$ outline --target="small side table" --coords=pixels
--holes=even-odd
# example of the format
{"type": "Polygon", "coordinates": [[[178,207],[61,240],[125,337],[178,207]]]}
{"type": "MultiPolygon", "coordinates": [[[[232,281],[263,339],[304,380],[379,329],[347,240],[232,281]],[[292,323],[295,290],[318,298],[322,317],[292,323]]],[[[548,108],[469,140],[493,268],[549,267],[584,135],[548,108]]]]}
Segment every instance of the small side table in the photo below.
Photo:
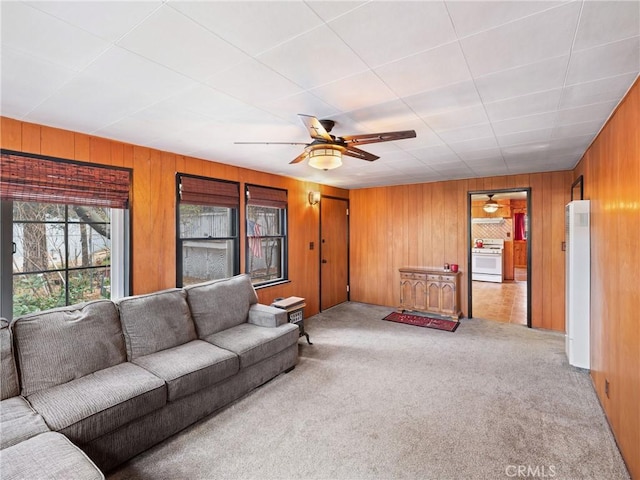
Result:
{"type": "Polygon", "coordinates": [[[305,331],[303,310],[306,305],[304,299],[297,297],[289,297],[287,298],[278,298],[273,301],[272,306],[283,309],[287,311],[288,319],[289,323],[292,323],[298,326],[299,330],[299,337],[305,336],[309,345],[313,345],[308,334],[305,331]]]}

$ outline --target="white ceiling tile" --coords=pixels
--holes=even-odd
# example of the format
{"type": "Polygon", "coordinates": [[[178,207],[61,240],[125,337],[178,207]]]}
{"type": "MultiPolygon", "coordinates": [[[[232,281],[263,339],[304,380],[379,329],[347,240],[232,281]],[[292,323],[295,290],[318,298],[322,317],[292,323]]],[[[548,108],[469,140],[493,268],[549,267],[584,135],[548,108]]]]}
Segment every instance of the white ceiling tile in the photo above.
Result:
{"type": "Polygon", "coordinates": [[[368,3],[369,0],[365,1],[342,1],[328,0],[324,1],[318,0],[314,0],[313,2],[309,2],[308,6],[318,14],[324,21],[328,22],[336,18],[346,14],[368,3]]]}
{"type": "Polygon", "coordinates": [[[562,98],[559,107],[564,109],[609,101],[619,101],[633,83],[636,77],[635,73],[626,74],[568,86],[563,89],[562,94],[562,98]]]}
{"type": "Polygon", "coordinates": [[[29,55],[23,52],[18,52],[10,47],[3,47],[2,52],[1,86],[0,93],[1,100],[0,109],[3,115],[15,118],[21,118],[51,95],[74,77],[76,72],[29,55]]]}
{"type": "Polygon", "coordinates": [[[439,113],[473,106],[481,103],[481,101],[473,81],[465,81],[433,90],[428,91],[409,96],[404,98],[404,102],[417,114],[421,116],[427,116],[439,113]]]}
{"type": "Polygon", "coordinates": [[[328,118],[338,113],[339,109],[325,102],[307,91],[304,91],[298,94],[260,104],[260,108],[288,121],[297,125],[300,121],[298,114],[312,115],[318,118],[328,118]]]}
{"type": "MultiPolygon", "coordinates": [[[[407,165],[420,165],[424,166],[424,164],[417,159],[412,155],[408,152],[395,148],[387,150],[380,154],[380,161],[386,164],[392,163],[395,165],[399,162],[403,162],[407,165]]],[[[373,146],[371,143],[370,145],[364,146],[364,148],[369,149],[373,146]]],[[[394,141],[387,144],[393,146],[394,146],[394,141]]]]}
{"type": "Polygon", "coordinates": [[[527,116],[514,118],[497,122],[493,122],[493,128],[497,136],[502,136],[520,132],[548,128],[553,125],[554,121],[556,118],[556,111],[527,116]]]}
{"type": "Polygon", "coordinates": [[[268,103],[278,99],[301,93],[303,90],[295,84],[270,68],[254,60],[249,60],[213,76],[206,83],[217,90],[250,104],[268,103]]]}
{"type": "Polygon", "coordinates": [[[488,123],[488,119],[483,105],[478,105],[467,108],[445,112],[435,115],[424,117],[425,122],[436,132],[453,129],[461,128],[479,124],[488,123]]]}
{"type": "Polygon", "coordinates": [[[40,59],[70,69],[79,70],[85,67],[98,56],[109,47],[109,43],[79,28],[75,27],[39,10],[19,2],[2,2],[1,28],[2,32],[2,44],[40,59]]]}
{"type": "Polygon", "coordinates": [[[449,42],[455,41],[456,37],[443,2],[438,1],[428,2],[402,2],[400,8],[396,2],[370,2],[363,6],[331,21],[329,25],[371,68],[406,57],[449,42]]]}
{"type": "Polygon", "coordinates": [[[435,164],[429,165],[435,172],[448,177],[452,178],[456,178],[460,176],[473,176],[473,173],[469,166],[463,162],[453,162],[449,163],[435,164]]]}
{"type": "MultiPolygon", "coordinates": [[[[83,76],[72,80],[32,111],[25,117],[27,121],[49,125],[53,124],[59,127],[86,133],[90,133],[106,126],[138,110],[149,106],[151,102],[149,98],[125,87],[115,91],[108,82],[83,76]],[[73,115],[60,116],[60,111],[68,111],[73,104],[73,115]],[[100,111],[100,115],[95,114],[100,111]]],[[[148,140],[137,142],[143,144],[148,140]]]]}
{"type": "Polygon", "coordinates": [[[291,41],[281,45],[260,55],[258,59],[262,62],[304,88],[309,89],[367,70],[367,66],[350,49],[346,48],[343,42],[329,29],[323,26],[297,37],[295,42],[291,41]]]}
{"type": "Polygon", "coordinates": [[[529,17],[462,39],[461,44],[470,69],[474,76],[479,76],[523,65],[534,63],[548,58],[569,55],[577,22],[581,4],[577,2],[572,2],[529,17]]]}
{"type": "Polygon", "coordinates": [[[471,79],[463,54],[458,43],[453,43],[435,48],[426,52],[420,53],[374,69],[383,81],[397,94],[401,96],[407,96],[430,90],[436,89],[451,84],[466,81],[471,79]]]}
{"type": "Polygon", "coordinates": [[[497,135],[497,141],[501,147],[507,147],[517,145],[535,143],[540,143],[549,142],[553,128],[544,128],[542,129],[513,133],[501,135],[497,135]]]}
{"type": "Polygon", "coordinates": [[[527,158],[531,158],[535,156],[541,157],[546,155],[549,148],[550,142],[535,142],[511,146],[506,146],[501,148],[503,157],[506,161],[513,161],[517,159],[527,158]]]}
{"type": "Polygon", "coordinates": [[[221,120],[225,120],[231,118],[248,109],[248,105],[241,101],[205,85],[197,84],[193,87],[177,93],[164,101],[170,103],[176,110],[180,109],[184,109],[204,115],[212,119],[221,120]]]}
{"type": "Polygon", "coordinates": [[[636,1],[584,1],[574,45],[575,50],[580,50],[640,35],[640,2],[636,1]]]}
{"type": "Polygon", "coordinates": [[[524,95],[485,104],[486,111],[488,116],[491,121],[496,122],[503,120],[554,111],[558,106],[563,90],[560,88],[535,93],[530,95],[524,95]]]}
{"type": "Polygon", "coordinates": [[[114,42],[163,4],[162,2],[149,0],[141,1],[52,1],[43,1],[25,2],[30,5],[54,16],[66,22],[89,32],[110,42],[114,42]]]}
{"type": "Polygon", "coordinates": [[[553,130],[552,137],[553,139],[558,138],[572,137],[584,135],[596,135],[604,123],[604,121],[592,121],[562,125],[556,126],[553,130]]]}
{"type": "Polygon", "coordinates": [[[558,111],[555,125],[559,126],[576,123],[584,122],[585,120],[592,121],[598,121],[602,124],[609,116],[617,104],[617,102],[608,102],[561,110],[558,111]]]}
{"type": "Polygon", "coordinates": [[[452,145],[459,157],[466,163],[471,166],[476,163],[489,162],[493,162],[498,161],[503,162],[500,148],[496,147],[481,149],[475,149],[468,151],[459,151],[456,147],[456,145],[452,145]]]}
{"type": "Polygon", "coordinates": [[[420,173],[425,170],[432,170],[431,167],[426,165],[422,162],[414,158],[408,157],[410,158],[397,159],[393,159],[392,165],[394,169],[407,173],[420,173]]]}
{"type": "Polygon", "coordinates": [[[458,36],[462,37],[485,30],[493,28],[554,7],[562,3],[558,1],[495,1],[483,2],[475,0],[471,1],[455,1],[446,1],[447,8],[454,24],[458,36]]]}
{"type": "Polygon", "coordinates": [[[184,109],[175,110],[170,103],[160,103],[140,110],[120,120],[101,129],[96,134],[102,135],[112,138],[118,138],[123,135],[131,134],[134,135],[138,132],[142,131],[151,138],[159,138],[166,137],[168,132],[177,135],[187,128],[192,129],[201,128],[211,123],[211,119],[200,114],[184,109]]]}
{"type": "Polygon", "coordinates": [[[505,162],[499,150],[498,152],[489,157],[470,160],[464,158],[464,162],[472,169],[486,167],[494,167],[505,168],[505,162]]]}
{"type": "Polygon", "coordinates": [[[431,165],[436,163],[459,162],[460,158],[447,146],[436,146],[432,147],[414,149],[409,151],[410,154],[427,165],[431,165]]]}
{"type": "Polygon", "coordinates": [[[412,128],[408,124],[415,122],[417,118],[414,112],[402,100],[393,100],[381,104],[369,106],[349,112],[349,117],[367,127],[384,130],[396,125],[403,125],[402,129],[412,128]]]}
{"type": "Polygon", "coordinates": [[[322,24],[321,18],[303,2],[263,1],[180,1],[170,1],[169,5],[187,15],[228,42],[252,56],[264,52],[290,40],[322,24]]]}
{"type": "MultiPolygon", "coordinates": [[[[190,126],[177,132],[172,132],[167,134],[162,138],[158,138],[152,141],[149,145],[157,148],[161,148],[167,151],[188,155],[209,148],[218,143],[219,132],[223,130],[225,126],[225,122],[215,120],[211,120],[207,123],[193,128],[190,126]]],[[[211,158],[209,157],[199,157],[202,158],[211,158]]]]}
{"type": "Polygon", "coordinates": [[[466,154],[479,151],[484,151],[487,149],[494,148],[498,146],[495,136],[492,136],[480,138],[448,144],[449,148],[451,148],[454,152],[462,157],[463,154],[466,154]]]}
{"type": "Polygon", "coordinates": [[[566,81],[570,85],[628,73],[638,73],[640,69],[640,35],[628,39],[584,50],[573,52],[566,81]]]}
{"type": "MultiPolygon", "coordinates": [[[[508,165],[508,174],[514,175],[519,174],[535,173],[539,173],[543,172],[547,170],[542,169],[532,162],[528,161],[528,162],[516,165],[508,165]]],[[[560,170],[562,168],[550,168],[548,171],[560,170]]]]}
{"type": "Polygon", "coordinates": [[[565,152],[583,151],[590,144],[593,139],[593,134],[586,134],[588,135],[573,136],[562,138],[554,138],[547,144],[550,151],[565,152]]]}
{"type": "Polygon", "coordinates": [[[503,163],[503,165],[487,166],[474,166],[470,167],[474,174],[480,177],[489,176],[499,176],[506,175],[514,173],[503,163]]]}
{"type": "Polygon", "coordinates": [[[489,137],[494,138],[494,131],[489,123],[484,124],[479,124],[467,127],[449,130],[438,131],[438,134],[442,140],[449,144],[453,144],[481,139],[489,137]]]}
{"type": "Polygon", "coordinates": [[[180,72],[194,79],[202,81],[214,74],[234,66],[249,59],[247,55],[179,12],[165,5],[153,14],[118,42],[120,46],[167,67],[180,72]],[[171,35],[166,34],[171,31],[171,35]]]}
{"type": "Polygon", "coordinates": [[[92,78],[96,80],[111,83],[113,87],[139,91],[141,95],[159,100],[163,98],[196,85],[191,79],[133,53],[118,47],[112,47],[80,74],[85,78],[92,78]]]}
{"type": "Polygon", "coordinates": [[[336,106],[341,110],[347,112],[358,109],[382,104],[398,99],[392,90],[384,84],[379,78],[370,71],[366,71],[311,90],[309,92],[320,98],[329,104],[336,106]]]}
{"type": "Polygon", "coordinates": [[[505,99],[559,88],[563,86],[569,58],[568,56],[564,56],[541,61],[537,63],[511,69],[479,77],[475,81],[480,95],[484,102],[493,102],[505,99]]]}

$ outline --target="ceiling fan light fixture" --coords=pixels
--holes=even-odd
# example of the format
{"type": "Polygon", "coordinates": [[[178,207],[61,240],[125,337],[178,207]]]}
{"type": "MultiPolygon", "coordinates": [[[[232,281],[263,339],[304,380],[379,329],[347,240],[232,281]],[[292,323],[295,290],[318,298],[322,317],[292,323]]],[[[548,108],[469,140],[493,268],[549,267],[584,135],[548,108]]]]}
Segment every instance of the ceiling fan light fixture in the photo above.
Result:
{"type": "Polygon", "coordinates": [[[499,204],[494,200],[493,199],[493,194],[489,194],[491,195],[488,195],[489,199],[483,206],[483,210],[488,213],[494,213],[498,210],[499,206],[499,204]]]}
{"type": "Polygon", "coordinates": [[[497,203],[494,201],[490,202],[492,203],[487,203],[483,206],[483,210],[488,213],[495,213],[498,209],[499,208],[497,203]]]}
{"type": "Polygon", "coordinates": [[[329,170],[337,168],[342,165],[342,154],[340,150],[335,148],[314,148],[309,152],[308,157],[309,159],[308,164],[312,167],[323,170],[329,170]]]}

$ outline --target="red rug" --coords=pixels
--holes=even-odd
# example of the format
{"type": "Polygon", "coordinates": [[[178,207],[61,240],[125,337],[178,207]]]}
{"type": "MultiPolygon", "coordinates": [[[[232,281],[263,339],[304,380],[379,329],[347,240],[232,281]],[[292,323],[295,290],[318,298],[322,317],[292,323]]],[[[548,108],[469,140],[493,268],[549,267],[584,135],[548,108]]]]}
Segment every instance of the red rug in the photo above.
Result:
{"type": "Polygon", "coordinates": [[[457,329],[459,322],[442,319],[428,317],[406,313],[392,312],[382,320],[384,320],[424,327],[453,332],[457,329]]]}

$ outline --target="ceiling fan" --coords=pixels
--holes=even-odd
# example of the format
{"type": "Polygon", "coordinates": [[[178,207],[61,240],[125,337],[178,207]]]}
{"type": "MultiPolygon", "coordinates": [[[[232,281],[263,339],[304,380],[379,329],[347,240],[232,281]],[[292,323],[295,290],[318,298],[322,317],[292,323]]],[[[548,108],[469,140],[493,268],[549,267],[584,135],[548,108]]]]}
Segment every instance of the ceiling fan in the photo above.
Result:
{"type": "Polygon", "coordinates": [[[488,194],[488,199],[483,206],[483,210],[488,213],[493,213],[497,211],[498,209],[502,207],[502,205],[498,204],[498,202],[494,200],[493,199],[494,194],[488,194]]]}
{"type": "Polygon", "coordinates": [[[234,142],[238,144],[276,144],[305,145],[304,151],[289,163],[296,164],[308,158],[310,166],[324,170],[336,168],[342,165],[341,156],[345,155],[364,160],[373,161],[380,157],[355,147],[355,145],[384,142],[416,137],[416,132],[412,130],[355,135],[337,136],[329,134],[336,123],[331,120],[319,120],[314,116],[299,114],[300,118],[307,128],[312,139],[311,143],[293,142],[234,142]]]}

